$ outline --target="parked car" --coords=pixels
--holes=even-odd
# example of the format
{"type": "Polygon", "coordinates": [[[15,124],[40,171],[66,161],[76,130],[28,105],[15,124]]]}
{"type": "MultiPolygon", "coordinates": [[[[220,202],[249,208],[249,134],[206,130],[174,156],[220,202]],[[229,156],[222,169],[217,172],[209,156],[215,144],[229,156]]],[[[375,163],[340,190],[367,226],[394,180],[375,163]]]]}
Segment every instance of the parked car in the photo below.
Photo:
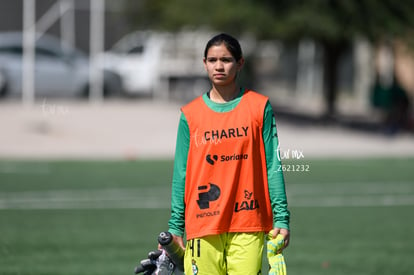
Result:
{"type": "MultiPolygon", "coordinates": [[[[89,94],[89,60],[87,56],[79,50],[68,46],[64,44],[58,39],[52,36],[44,34],[36,41],[35,48],[35,62],[34,66],[35,88],[35,96],[84,96],[89,94]]],[[[22,43],[22,32],[6,32],[0,34],[0,96],[5,96],[18,95],[22,93],[23,48],[22,43]]],[[[118,93],[121,89],[121,79],[119,75],[109,70],[104,70],[104,95],[118,93]]]]}
{"type": "Polygon", "coordinates": [[[204,46],[207,41],[211,37],[210,33],[203,31],[183,31],[175,34],[148,30],[146,31],[138,31],[128,34],[122,38],[108,51],[104,53],[103,58],[104,68],[118,73],[122,76],[123,92],[127,95],[152,95],[153,93],[164,94],[178,90],[182,96],[185,90],[196,93],[203,93],[209,86],[209,82],[204,68],[202,62],[204,46]]]}
{"type": "Polygon", "coordinates": [[[6,86],[6,79],[5,74],[3,70],[0,70],[0,97],[4,95],[6,92],[7,87],[6,86]]]}

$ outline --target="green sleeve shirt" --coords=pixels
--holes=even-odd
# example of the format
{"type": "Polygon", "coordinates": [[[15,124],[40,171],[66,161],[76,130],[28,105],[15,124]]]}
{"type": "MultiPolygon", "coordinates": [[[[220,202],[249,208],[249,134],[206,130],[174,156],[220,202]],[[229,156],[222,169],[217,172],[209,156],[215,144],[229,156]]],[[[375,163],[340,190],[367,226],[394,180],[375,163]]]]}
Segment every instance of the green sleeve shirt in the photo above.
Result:
{"type": "MultiPolygon", "coordinates": [[[[278,147],[279,145],[277,133],[276,123],[272,107],[268,101],[264,110],[263,129],[263,136],[266,158],[269,192],[273,215],[273,219],[274,227],[289,229],[289,222],[290,214],[287,208],[287,201],[284,178],[282,169],[280,169],[281,163],[278,153],[278,147]]],[[[178,128],[176,146],[172,184],[171,207],[171,217],[168,224],[170,232],[178,236],[184,236],[185,220],[184,218],[185,208],[184,198],[187,160],[190,142],[190,135],[187,120],[182,112],[180,118],[178,128]]],[[[241,100],[244,91],[242,90],[234,100],[226,103],[216,103],[210,100],[207,94],[202,95],[204,102],[213,110],[217,112],[227,112],[233,110],[241,100]]]]}

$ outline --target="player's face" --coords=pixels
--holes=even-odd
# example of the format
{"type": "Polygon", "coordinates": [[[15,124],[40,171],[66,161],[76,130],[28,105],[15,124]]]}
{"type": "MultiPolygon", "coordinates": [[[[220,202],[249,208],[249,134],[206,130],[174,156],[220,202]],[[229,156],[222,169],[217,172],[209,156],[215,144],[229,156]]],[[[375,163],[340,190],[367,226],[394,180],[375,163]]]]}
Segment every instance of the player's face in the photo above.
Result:
{"type": "Polygon", "coordinates": [[[221,86],[228,85],[234,82],[236,77],[237,72],[242,68],[243,62],[242,58],[238,63],[223,43],[219,45],[214,45],[210,47],[207,53],[207,57],[204,60],[204,64],[207,71],[209,77],[213,84],[221,86]]]}

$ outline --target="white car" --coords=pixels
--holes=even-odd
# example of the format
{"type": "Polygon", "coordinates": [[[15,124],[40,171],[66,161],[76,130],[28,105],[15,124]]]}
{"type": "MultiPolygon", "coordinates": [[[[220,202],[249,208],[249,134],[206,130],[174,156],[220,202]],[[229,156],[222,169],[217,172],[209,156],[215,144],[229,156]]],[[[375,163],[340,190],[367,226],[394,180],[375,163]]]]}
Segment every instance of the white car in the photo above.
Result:
{"type": "Polygon", "coordinates": [[[167,93],[177,89],[183,94],[185,89],[190,90],[205,91],[209,85],[206,73],[202,63],[204,45],[210,36],[210,33],[194,31],[184,31],[177,34],[147,30],[148,31],[137,31],[129,34],[120,39],[110,50],[104,53],[103,58],[104,68],[118,73],[122,78],[123,88],[123,92],[128,95],[152,95],[155,93],[167,93]]]}
{"type": "Polygon", "coordinates": [[[147,31],[138,31],[124,37],[114,45],[110,51],[106,52],[103,58],[104,68],[116,72],[121,75],[123,87],[122,88],[123,92],[128,95],[151,95],[154,91],[154,86],[158,84],[159,78],[159,68],[162,50],[166,41],[166,34],[147,31]]]}
{"type": "MultiPolygon", "coordinates": [[[[35,52],[35,96],[50,96],[63,97],[88,95],[89,89],[89,60],[86,55],[78,50],[62,44],[61,41],[49,35],[43,35],[36,41],[35,52]]],[[[23,59],[22,32],[5,32],[0,34],[0,96],[10,96],[22,94],[22,79],[23,59]]],[[[121,79],[118,74],[104,69],[104,95],[112,94],[121,92],[121,79]]]]}

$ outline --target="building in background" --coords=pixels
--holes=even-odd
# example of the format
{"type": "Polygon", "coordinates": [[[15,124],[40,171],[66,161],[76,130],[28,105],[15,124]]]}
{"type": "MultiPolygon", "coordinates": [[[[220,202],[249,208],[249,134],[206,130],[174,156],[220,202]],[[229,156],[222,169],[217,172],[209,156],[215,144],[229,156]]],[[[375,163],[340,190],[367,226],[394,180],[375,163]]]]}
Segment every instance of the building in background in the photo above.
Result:
{"type": "MultiPolygon", "coordinates": [[[[132,31],[131,28],[123,18],[122,13],[122,1],[105,1],[105,24],[104,28],[105,32],[105,42],[104,48],[108,49],[123,36],[132,31]]],[[[75,27],[75,46],[81,49],[85,52],[89,52],[90,22],[90,0],[73,0],[74,5],[75,27]]],[[[21,31],[23,26],[23,0],[2,0],[0,3],[0,31],[21,31]]],[[[36,0],[36,19],[38,19],[48,11],[58,0],[36,0]]],[[[60,27],[61,21],[57,20],[47,31],[48,34],[59,37],[61,36],[61,31],[60,27]]]]}

